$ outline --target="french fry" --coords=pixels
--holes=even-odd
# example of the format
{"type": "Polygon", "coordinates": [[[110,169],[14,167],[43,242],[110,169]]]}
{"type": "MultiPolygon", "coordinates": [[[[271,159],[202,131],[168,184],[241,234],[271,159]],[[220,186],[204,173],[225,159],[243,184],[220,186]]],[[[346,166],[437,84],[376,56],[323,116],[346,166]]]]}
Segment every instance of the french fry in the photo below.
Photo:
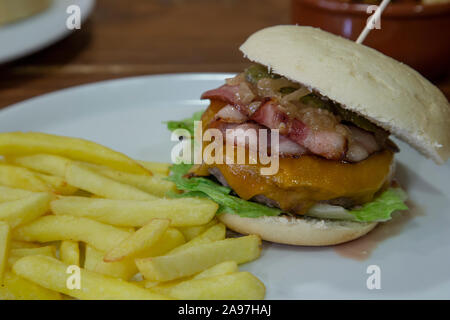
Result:
{"type": "Polygon", "coordinates": [[[239,272],[235,273],[185,281],[173,286],[165,287],[154,287],[148,290],[162,294],[166,294],[178,299],[185,300],[256,300],[263,299],[265,295],[265,287],[263,283],[249,272],[239,272]]]}
{"type": "Polygon", "coordinates": [[[12,188],[8,187],[0,186],[0,202],[10,201],[22,199],[30,196],[33,195],[33,192],[21,189],[12,188]]]}
{"type": "Polygon", "coordinates": [[[91,245],[95,248],[102,251],[107,251],[128,237],[130,233],[121,229],[86,218],[69,216],[59,216],[49,215],[40,218],[28,224],[13,230],[13,239],[23,241],[49,242],[52,241],[65,240],[80,241],[85,242],[91,245]]]}
{"type": "Polygon", "coordinates": [[[21,199],[8,202],[0,203],[0,220],[7,221],[12,228],[16,227],[34,220],[43,215],[49,210],[51,197],[48,193],[38,193],[33,195],[26,198],[21,199]]]}
{"type": "Polygon", "coordinates": [[[66,264],[71,265],[75,265],[79,266],[80,264],[80,254],[79,243],[75,241],[65,240],[63,242],[62,240],[59,250],[60,260],[66,264]]]}
{"type": "Polygon", "coordinates": [[[123,259],[122,261],[114,262],[103,262],[105,253],[97,250],[94,248],[88,245],[85,252],[85,260],[84,269],[92,271],[102,274],[122,279],[126,281],[139,272],[135,264],[134,259],[123,259]]]}
{"type": "Polygon", "coordinates": [[[11,249],[8,260],[8,264],[11,268],[13,266],[15,262],[22,258],[26,256],[35,255],[42,255],[51,257],[55,257],[56,250],[56,246],[47,246],[35,248],[29,248],[11,249]]]}
{"type": "Polygon", "coordinates": [[[217,218],[215,218],[206,224],[201,225],[197,226],[185,227],[179,227],[178,229],[182,232],[185,237],[187,241],[189,241],[201,234],[208,229],[214,225],[218,223],[218,222],[217,218]]]}
{"type": "Polygon", "coordinates": [[[19,241],[14,240],[10,242],[12,243],[11,244],[10,248],[13,249],[30,248],[36,248],[40,247],[40,245],[36,243],[31,242],[19,241]]]}
{"type": "Polygon", "coordinates": [[[148,170],[155,174],[159,174],[164,176],[168,176],[170,171],[171,164],[167,163],[154,162],[148,161],[138,161],[138,163],[148,170]]]}
{"type": "Polygon", "coordinates": [[[37,192],[50,192],[51,190],[48,186],[43,180],[38,177],[38,175],[27,169],[6,164],[0,163],[0,185],[37,192]]]}
{"type": "Polygon", "coordinates": [[[11,238],[10,226],[5,222],[0,221],[0,286],[3,284],[3,280],[4,274],[8,261],[8,254],[10,246],[11,238]]]}
{"type": "Polygon", "coordinates": [[[36,174],[41,180],[45,182],[52,192],[53,192],[60,195],[70,195],[74,194],[78,190],[77,188],[70,185],[62,178],[56,176],[52,176],[44,174],[36,173],[36,174]]]}
{"type": "Polygon", "coordinates": [[[226,228],[224,224],[220,223],[214,225],[204,232],[190,241],[181,246],[178,247],[172,250],[169,254],[177,253],[192,247],[200,244],[211,243],[211,242],[225,239],[226,233],[226,228]]]}
{"type": "Polygon", "coordinates": [[[7,156],[15,156],[46,153],[66,157],[71,159],[103,165],[122,171],[141,174],[150,175],[151,173],[140,165],[135,161],[120,153],[93,142],[81,139],[32,132],[26,133],[18,132],[0,133],[0,154],[7,156]]]}
{"type": "Polygon", "coordinates": [[[0,287],[0,300],[61,300],[62,298],[60,294],[56,292],[46,289],[11,272],[6,272],[4,279],[4,285],[0,287]]]}
{"type": "Polygon", "coordinates": [[[225,261],[214,266],[201,272],[194,276],[193,277],[194,280],[197,280],[216,276],[230,274],[236,272],[238,272],[238,266],[236,262],[234,261],[225,261]]]}
{"type": "Polygon", "coordinates": [[[53,257],[55,257],[57,249],[54,245],[47,245],[49,246],[45,246],[34,248],[23,248],[11,249],[10,254],[20,258],[31,255],[43,255],[53,257]]]}
{"type": "MultiPolygon", "coordinates": [[[[126,259],[122,261],[108,263],[103,261],[104,253],[89,246],[86,246],[85,268],[89,270],[103,274],[121,278],[122,279],[127,280],[138,272],[134,259],[126,259]]],[[[184,237],[177,229],[169,228],[155,244],[140,254],[140,257],[150,257],[159,256],[165,254],[174,248],[185,243],[184,237]]]]}
{"type": "Polygon", "coordinates": [[[87,166],[79,163],[72,163],[67,166],[65,178],[68,184],[105,198],[129,200],[147,200],[156,199],[156,197],[145,192],[135,187],[121,183],[97,173],[87,166]]]}
{"type": "Polygon", "coordinates": [[[138,227],[143,226],[153,219],[157,218],[171,220],[171,226],[175,227],[199,225],[208,223],[214,217],[218,207],[216,203],[210,200],[193,198],[169,199],[159,199],[147,201],[120,200],[102,199],[79,197],[62,197],[51,203],[52,212],[57,215],[64,215],[83,216],[106,223],[118,226],[138,227]]]}
{"type": "Polygon", "coordinates": [[[263,299],[266,287],[249,272],[239,272],[238,264],[254,260],[260,255],[261,238],[255,235],[226,239],[226,227],[215,218],[219,205],[207,198],[165,198],[167,193],[177,191],[174,183],[164,179],[170,174],[170,164],[134,160],[120,153],[86,140],[39,133],[0,133],[0,299],[61,299],[68,296],[80,299],[205,299],[263,299]],[[71,272],[79,273],[81,281],[81,289],[70,289],[71,272]],[[59,254],[56,260],[56,246],[59,246],[59,254]],[[59,241],[50,245],[38,244],[59,241]],[[2,287],[2,275],[5,281],[2,287]]]}
{"type": "Polygon", "coordinates": [[[197,245],[177,253],[152,258],[136,259],[136,264],[139,270],[146,279],[154,281],[167,281],[193,275],[222,262],[231,260],[241,264],[256,259],[260,254],[261,239],[257,236],[251,235],[243,237],[221,240],[209,243],[197,245]]]}
{"type": "Polygon", "coordinates": [[[131,258],[152,247],[155,243],[159,241],[169,226],[171,220],[163,219],[152,219],[149,223],[130,235],[130,236],[109,251],[104,257],[104,262],[113,262],[120,261],[126,258],[131,258]]]}
{"type": "Polygon", "coordinates": [[[216,265],[197,274],[193,276],[181,279],[174,280],[166,282],[161,282],[146,280],[142,281],[142,285],[146,288],[153,288],[157,286],[160,288],[167,288],[178,284],[184,281],[191,280],[196,280],[223,275],[230,274],[238,271],[238,264],[234,261],[226,261],[216,265]]]}
{"type": "Polygon", "coordinates": [[[15,165],[23,167],[42,173],[49,175],[56,176],[62,178],[65,176],[65,171],[67,166],[72,160],[63,157],[54,155],[46,154],[34,154],[32,155],[13,157],[6,157],[7,162],[15,165]]]}
{"type": "Polygon", "coordinates": [[[13,267],[13,271],[18,275],[30,281],[32,281],[48,289],[62,293],[79,299],[94,300],[102,299],[109,300],[153,300],[170,299],[163,295],[157,294],[127,282],[109,277],[90,271],[84,269],[80,269],[81,289],[69,289],[67,285],[68,275],[66,272],[69,266],[55,259],[43,256],[28,256],[17,261],[13,267]]]}
{"type": "Polygon", "coordinates": [[[184,237],[180,231],[174,228],[168,228],[162,236],[160,240],[156,242],[153,246],[147,249],[139,255],[139,258],[155,257],[163,255],[169,252],[173,249],[185,243],[184,237]]]}
{"type": "Polygon", "coordinates": [[[0,184],[14,188],[21,188],[29,191],[38,192],[53,192],[64,195],[70,195],[76,192],[77,188],[69,185],[64,179],[57,176],[53,176],[32,171],[26,168],[18,167],[6,164],[0,164],[0,184]]]}
{"type": "Polygon", "coordinates": [[[92,168],[97,172],[107,177],[119,182],[129,185],[133,186],[141,190],[159,197],[164,197],[169,192],[174,192],[177,190],[175,185],[173,182],[167,181],[163,177],[155,175],[151,176],[146,176],[135,174],[126,173],[111,169],[103,166],[93,165],[92,168]]]}

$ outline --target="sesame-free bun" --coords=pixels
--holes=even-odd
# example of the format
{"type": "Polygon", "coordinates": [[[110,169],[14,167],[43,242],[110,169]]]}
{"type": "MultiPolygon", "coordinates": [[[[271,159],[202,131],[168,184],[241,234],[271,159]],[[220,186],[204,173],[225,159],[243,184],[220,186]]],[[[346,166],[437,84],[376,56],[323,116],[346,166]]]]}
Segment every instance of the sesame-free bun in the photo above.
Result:
{"type": "Polygon", "coordinates": [[[347,221],[342,221],[322,220],[313,218],[280,216],[271,217],[267,216],[256,218],[246,218],[233,214],[219,214],[218,219],[230,229],[241,234],[254,234],[258,235],[264,240],[277,243],[304,246],[320,246],[335,245],[356,239],[370,232],[377,224],[376,222],[372,223],[363,223],[347,221]]]}
{"type": "Polygon", "coordinates": [[[444,163],[450,155],[450,104],[440,90],[413,69],[373,49],[316,28],[290,25],[271,27],[261,30],[250,36],[240,49],[249,60],[265,65],[275,72],[308,87],[322,95],[341,104],[345,108],[362,115],[411,145],[423,154],[431,158],[438,164],[444,163]]]}

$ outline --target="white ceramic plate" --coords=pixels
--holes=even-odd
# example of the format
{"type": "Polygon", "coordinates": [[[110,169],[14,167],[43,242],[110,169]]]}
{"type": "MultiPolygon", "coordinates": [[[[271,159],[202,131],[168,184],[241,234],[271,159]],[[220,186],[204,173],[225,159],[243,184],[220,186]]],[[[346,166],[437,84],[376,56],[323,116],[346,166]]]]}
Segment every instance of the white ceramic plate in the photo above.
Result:
{"type": "MultiPolygon", "coordinates": [[[[338,247],[339,254],[333,247],[309,248],[265,244],[261,259],[241,267],[257,275],[267,285],[267,299],[303,299],[324,298],[347,299],[369,299],[450,298],[450,165],[436,166],[432,161],[425,159],[405,144],[400,143],[401,153],[397,154],[398,166],[397,178],[410,194],[412,210],[380,227],[363,239],[343,247],[338,247]],[[369,276],[366,272],[369,265],[377,265],[381,271],[381,289],[369,290],[366,285],[369,276]],[[366,260],[358,260],[342,256],[342,252],[348,253],[352,248],[358,254],[365,250],[370,254],[366,260]]],[[[205,107],[208,102],[198,100],[202,92],[222,84],[226,74],[180,74],[142,77],[104,82],[64,90],[33,99],[0,111],[0,131],[37,131],[86,138],[98,142],[136,158],[159,161],[169,161],[172,142],[163,122],[172,119],[182,119],[205,107]]]]}
{"type": "Polygon", "coordinates": [[[55,0],[51,7],[34,16],[9,24],[0,26],[0,64],[5,63],[35,52],[44,48],[54,43],[73,32],[66,27],[66,21],[69,16],[66,12],[67,7],[71,5],[78,5],[81,10],[81,17],[83,22],[90,14],[95,4],[95,0],[55,0]]]}

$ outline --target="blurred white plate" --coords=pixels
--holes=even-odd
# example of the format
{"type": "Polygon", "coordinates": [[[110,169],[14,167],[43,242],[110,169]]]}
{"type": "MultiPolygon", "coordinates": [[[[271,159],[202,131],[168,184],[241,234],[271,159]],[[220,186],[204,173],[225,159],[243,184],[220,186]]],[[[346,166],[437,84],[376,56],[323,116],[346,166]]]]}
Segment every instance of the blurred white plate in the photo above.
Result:
{"type": "MultiPolygon", "coordinates": [[[[378,228],[366,237],[346,247],[337,247],[341,252],[353,249],[360,253],[365,250],[370,253],[368,258],[360,261],[342,256],[333,247],[309,248],[265,244],[261,259],[241,267],[254,273],[267,285],[267,299],[304,299],[325,298],[348,299],[390,299],[425,298],[450,299],[450,165],[437,166],[431,161],[424,158],[405,144],[398,143],[402,151],[397,155],[398,165],[397,178],[410,195],[412,210],[378,228]],[[369,265],[377,265],[381,271],[381,290],[369,290],[365,284],[369,276],[366,272],[369,265]]],[[[172,142],[163,122],[172,119],[181,119],[206,107],[207,102],[198,100],[202,92],[221,85],[227,74],[181,74],[142,77],[111,81],[77,87],[35,98],[0,111],[0,131],[37,131],[85,138],[98,142],[136,158],[160,161],[169,161],[172,142]]]]}
{"type": "Polygon", "coordinates": [[[95,0],[54,0],[51,7],[34,16],[24,19],[19,20],[10,24],[0,26],[0,64],[31,54],[44,48],[62,39],[73,31],[66,27],[66,21],[69,15],[66,11],[68,6],[73,5],[78,5],[81,10],[81,18],[83,22],[90,14],[95,4],[95,0]]]}

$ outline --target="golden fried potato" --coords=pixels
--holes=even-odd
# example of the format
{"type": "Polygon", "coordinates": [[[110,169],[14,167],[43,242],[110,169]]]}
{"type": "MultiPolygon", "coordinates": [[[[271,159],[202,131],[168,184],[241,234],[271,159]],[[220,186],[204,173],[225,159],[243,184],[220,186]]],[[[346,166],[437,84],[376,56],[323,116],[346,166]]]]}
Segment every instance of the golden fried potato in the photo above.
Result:
{"type": "Polygon", "coordinates": [[[153,219],[146,225],[139,229],[108,252],[104,257],[104,262],[113,262],[120,261],[126,258],[131,258],[136,256],[146,250],[152,247],[155,243],[159,241],[170,225],[170,220],[166,219],[153,219]]]}
{"type": "Polygon", "coordinates": [[[6,157],[7,162],[12,164],[30,169],[34,171],[62,178],[65,176],[65,172],[67,165],[71,163],[72,160],[59,156],[48,154],[34,154],[30,155],[13,157],[6,157]]]}
{"type": "Polygon", "coordinates": [[[215,218],[206,224],[196,226],[186,227],[179,227],[178,229],[182,232],[185,237],[187,241],[189,241],[201,234],[211,227],[219,222],[217,218],[215,218]]]}
{"type": "Polygon", "coordinates": [[[35,255],[42,255],[51,257],[55,257],[56,251],[56,247],[52,245],[48,245],[50,246],[46,246],[35,248],[25,248],[11,249],[8,260],[8,264],[11,268],[14,264],[16,262],[20,259],[26,256],[35,255]]]}
{"type": "Polygon", "coordinates": [[[200,244],[211,243],[211,242],[225,239],[226,233],[226,229],[225,224],[219,223],[214,225],[201,234],[185,244],[176,248],[170,252],[170,254],[177,253],[192,247],[200,244]]]}
{"type": "Polygon", "coordinates": [[[33,192],[26,190],[1,186],[0,187],[0,203],[3,202],[17,200],[25,198],[30,196],[34,194],[33,192]]]}
{"type": "Polygon", "coordinates": [[[177,253],[152,258],[136,259],[136,264],[139,270],[146,279],[154,281],[168,281],[196,274],[219,263],[230,260],[235,261],[239,264],[254,260],[259,257],[261,249],[261,240],[258,236],[252,235],[250,236],[221,240],[209,243],[197,245],[177,253]]]}
{"type": "Polygon", "coordinates": [[[127,281],[132,277],[139,272],[133,259],[123,259],[122,261],[114,262],[105,262],[104,259],[105,253],[87,245],[86,248],[84,269],[92,271],[109,276],[122,279],[127,281]]]}
{"type": "Polygon", "coordinates": [[[52,212],[57,215],[68,215],[88,217],[92,219],[117,226],[134,227],[138,227],[143,226],[151,220],[156,218],[163,219],[170,219],[172,227],[185,226],[194,226],[208,223],[213,219],[218,208],[217,204],[211,200],[192,198],[170,199],[159,199],[146,201],[118,200],[77,197],[61,197],[51,203],[52,212]]]}
{"type": "Polygon", "coordinates": [[[8,256],[10,248],[11,237],[11,233],[10,226],[5,222],[0,221],[0,287],[3,283],[3,279],[4,273],[6,269],[8,261],[8,256]]]}
{"type": "Polygon", "coordinates": [[[149,176],[140,175],[136,174],[126,173],[111,169],[105,166],[91,165],[92,168],[97,172],[109,178],[122,183],[133,186],[141,190],[158,197],[165,197],[168,192],[174,192],[177,190],[174,183],[166,180],[164,176],[157,175],[149,176]]]}
{"type": "Polygon", "coordinates": [[[6,272],[4,279],[4,285],[0,287],[0,300],[61,300],[62,298],[60,294],[54,291],[49,290],[40,286],[17,275],[12,272],[6,272]]]}
{"type": "Polygon", "coordinates": [[[46,153],[66,157],[70,159],[88,162],[103,165],[122,171],[148,175],[152,174],[135,161],[120,153],[90,141],[76,138],[72,138],[42,133],[28,132],[29,133],[15,132],[8,133],[0,133],[0,155],[11,156],[15,156],[46,153]]]}
{"type": "Polygon", "coordinates": [[[49,215],[40,218],[26,225],[19,227],[13,231],[13,240],[44,242],[63,240],[82,241],[91,245],[95,248],[102,251],[108,251],[122,241],[128,237],[131,233],[121,229],[86,218],[69,216],[59,216],[49,215]]]}
{"type": "Polygon", "coordinates": [[[168,176],[170,171],[171,164],[167,163],[154,162],[148,161],[138,161],[138,163],[148,170],[155,174],[159,174],[163,176],[168,176]]]}
{"type": "Polygon", "coordinates": [[[80,268],[80,289],[70,289],[67,285],[68,277],[72,276],[67,273],[69,266],[53,258],[42,256],[29,256],[21,259],[14,264],[13,269],[14,273],[45,288],[62,293],[75,298],[90,300],[156,300],[171,299],[166,296],[149,291],[127,282],[80,268]]]}
{"type": "Polygon", "coordinates": [[[35,173],[25,168],[18,167],[6,164],[0,162],[0,184],[7,187],[27,190],[35,192],[51,192],[51,188],[35,173]]]}
{"type": "Polygon", "coordinates": [[[65,240],[60,242],[62,243],[61,244],[59,250],[60,260],[66,264],[71,265],[75,265],[79,266],[80,264],[80,252],[79,243],[75,241],[65,240]]]}
{"type": "Polygon", "coordinates": [[[50,205],[51,196],[47,193],[37,193],[25,198],[21,199],[7,202],[0,203],[0,220],[8,222],[11,227],[14,228],[18,226],[29,222],[34,220],[48,212],[50,205]]]}
{"type": "Polygon", "coordinates": [[[65,177],[66,181],[71,185],[101,197],[112,199],[131,200],[148,200],[157,199],[157,197],[152,195],[137,188],[126,184],[121,183],[95,172],[87,166],[79,163],[72,163],[67,166],[65,177]]]}
{"type": "Polygon", "coordinates": [[[171,296],[178,299],[185,300],[259,300],[264,298],[265,294],[265,286],[260,280],[248,272],[238,272],[234,273],[184,281],[176,285],[167,287],[155,287],[148,289],[154,292],[171,296]]]}

